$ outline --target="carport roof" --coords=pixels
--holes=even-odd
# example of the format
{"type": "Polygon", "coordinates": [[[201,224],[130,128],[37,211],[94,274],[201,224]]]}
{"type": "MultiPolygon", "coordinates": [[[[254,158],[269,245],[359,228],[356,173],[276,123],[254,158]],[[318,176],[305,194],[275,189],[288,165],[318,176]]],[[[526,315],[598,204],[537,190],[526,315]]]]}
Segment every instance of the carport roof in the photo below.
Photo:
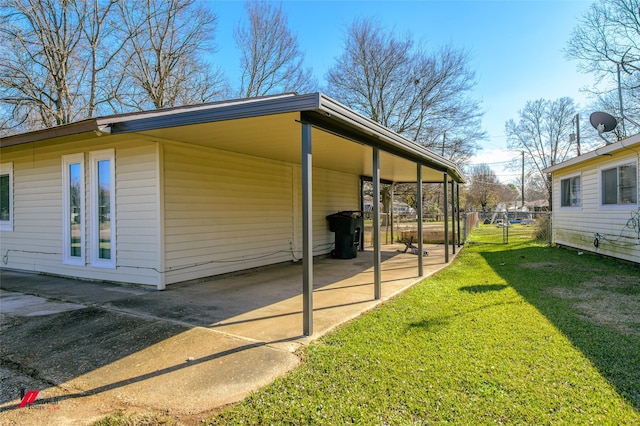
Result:
{"type": "Polygon", "coordinates": [[[235,100],[94,118],[53,128],[1,138],[0,144],[2,148],[38,142],[52,144],[78,140],[134,135],[138,139],[170,143],[180,143],[218,149],[297,164],[301,162],[301,122],[313,125],[313,166],[367,176],[372,176],[371,147],[378,147],[381,152],[381,178],[389,181],[406,182],[416,181],[416,164],[422,165],[424,182],[442,182],[445,171],[451,181],[463,182],[462,173],[456,164],[411,141],[350,109],[321,93],[302,94],[288,94],[235,100]]]}

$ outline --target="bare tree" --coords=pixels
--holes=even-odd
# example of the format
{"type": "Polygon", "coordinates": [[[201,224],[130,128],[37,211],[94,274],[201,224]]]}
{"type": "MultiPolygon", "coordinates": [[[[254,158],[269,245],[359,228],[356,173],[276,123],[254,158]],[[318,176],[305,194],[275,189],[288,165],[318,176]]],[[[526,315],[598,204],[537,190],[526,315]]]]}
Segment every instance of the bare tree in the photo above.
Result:
{"type": "Polygon", "coordinates": [[[495,205],[498,200],[498,190],[501,185],[494,171],[486,164],[478,164],[472,166],[468,176],[469,182],[466,188],[466,198],[467,208],[476,209],[479,205],[481,210],[485,211],[489,208],[495,205]]]}
{"type": "Polygon", "coordinates": [[[217,19],[209,10],[192,0],[146,0],[132,2],[120,1],[120,10],[124,29],[124,37],[130,40],[126,47],[126,59],[122,66],[131,89],[129,93],[120,93],[118,101],[130,108],[137,109],[162,108],[214,100],[225,96],[225,81],[220,71],[212,71],[202,56],[213,51],[212,41],[217,19]]]}
{"type": "Polygon", "coordinates": [[[117,100],[117,96],[121,89],[125,74],[119,69],[114,66],[129,38],[118,35],[115,11],[118,0],[95,0],[84,2],[77,2],[78,7],[82,7],[83,23],[81,29],[84,43],[86,47],[81,53],[84,58],[85,67],[81,70],[86,89],[86,99],[82,108],[86,117],[91,117],[100,112],[110,113],[121,112],[117,100]],[[101,109],[102,104],[105,108],[101,109]]]}
{"type": "MultiPolygon", "coordinates": [[[[618,97],[618,82],[623,95],[624,115],[632,117],[640,115],[640,94],[637,90],[640,86],[640,0],[596,0],[574,29],[566,50],[567,56],[578,61],[580,69],[597,77],[597,81],[593,91],[597,96],[615,97],[615,108],[609,111],[615,114],[621,107],[618,97]]],[[[636,127],[633,122],[628,122],[632,127],[636,127]]]]}
{"type": "MultiPolygon", "coordinates": [[[[456,162],[464,163],[476,152],[478,141],[486,137],[480,126],[482,114],[477,103],[468,95],[475,84],[475,77],[468,65],[468,53],[446,46],[431,54],[417,48],[409,36],[399,37],[390,31],[386,31],[377,23],[369,19],[358,19],[347,28],[344,51],[327,74],[328,93],[349,107],[402,135],[456,162]]],[[[433,192],[431,186],[425,186],[425,205],[442,205],[442,185],[436,185],[433,192]]],[[[389,187],[382,187],[382,201],[387,200],[389,187]]],[[[386,212],[390,208],[383,203],[386,212]]]]}
{"type": "Polygon", "coordinates": [[[235,42],[242,53],[241,64],[242,74],[239,95],[245,97],[253,97],[282,92],[305,92],[312,91],[316,85],[310,69],[305,69],[303,65],[304,55],[299,49],[296,36],[288,29],[286,14],[282,12],[282,6],[263,0],[245,1],[245,8],[248,18],[248,26],[238,24],[234,31],[235,42]]]}
{"type": "Polygon", "coordinates": [[[0,96],[0,100],[10,112],[11,120],[3,124],[5,132],[9,126],[15,130],[30,130],[35,127],[50,126],[67,123],[76,118],[74,106],[81,94],[81,78],[75,70],[83,67],[78,55],[78,47],[83,33],[77,29],[82,27],[83,18],[73,2],[52,0],[14,0],[0,2],[0,96]]]}
{"type": "Polygon", "coordinates": [[[518,112],[520,117],[517,123],[512,119],[506,122],[505,131],[510,149],[524,150],[526,162],[530,168],[536,171],[547,187],[549,197],[551,201],[551,184],[547,179],[543,169],[565,160],[574,155],[573,143],[570,137],[574,127],[573,120],[576,110],[573,98],[563,97],[553,101],[542,99],[527,102],[524,108],[518,112]]]}
{"type": "Polygon", "coordinates": [[[355,20],[347,30],[344,51],[328,73],[329,93],[343,103],[387,127],[456,161],[466,160],[474,154],[478,141],[486,136],[479,126],[482,114],[477,103],[468,96],[475,83],[475,77],[468,65],[469,58],[466,52],[446,46],[431,54],[416,48],[410,36],[398,37],[370,19],[355,20]]]}
{"type": "Polygon", "coordinates": [[[525,175],[525,194],[526,200],[531,201],[535,201],[545,199],[548,197],[548,192],[546,184],[547,179],[543,180],[540,176],[539,173],[530,171],[525,175]]]}

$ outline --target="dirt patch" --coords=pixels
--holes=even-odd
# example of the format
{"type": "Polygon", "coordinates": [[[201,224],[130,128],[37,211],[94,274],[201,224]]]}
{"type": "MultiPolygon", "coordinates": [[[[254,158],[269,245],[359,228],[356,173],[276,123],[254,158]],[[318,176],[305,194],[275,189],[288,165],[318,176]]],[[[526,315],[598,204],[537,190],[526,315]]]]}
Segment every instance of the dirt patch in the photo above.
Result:
{"type": "Polygon", "coordinates": [[[576,263],[574,264],[569,264],[565,262],[560,262],[542,261],[540,262],[524,262],[519,265],[523,268],[534,270],[556,270],[560,269],[565,270],[579,270],[587,272],[597,272],[601,269],[591,267],[581,264],[576,263]]]}
{"type": "Polygon", "coordinates": [[[600,277],[595,277],[583,282],[572,288],[562,287],[548,287],[547,292],[555,296],[576,301],[574,305],[582,314],[584,318],[594,323],[612,328],[624,334],[640,336],[640,287],[636,277],[621,275],[609,275],[600,277]]]}
{"type": "Polygon", "coordinates": [[[537,270],[544,269],[551,269],[557,267],[563,267],[566,265],[553,262],[524,262],[520,264],[520,266],[527,269],[533,269],[537,270]]]}

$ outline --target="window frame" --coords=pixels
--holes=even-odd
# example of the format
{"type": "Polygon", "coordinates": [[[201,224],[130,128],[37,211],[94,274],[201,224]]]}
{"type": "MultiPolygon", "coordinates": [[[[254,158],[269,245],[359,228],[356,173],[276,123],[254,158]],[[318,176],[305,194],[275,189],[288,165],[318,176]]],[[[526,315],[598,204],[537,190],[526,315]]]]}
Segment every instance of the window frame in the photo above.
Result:
{"type": "Polygon", "coordinates": [[[8,203],[9,213],[9,220],[0,220],[0,231],[5,232],[14,232],[14,169],[13,162],[0,163],[0,175],[8,175],[9,181],[8,193],[9,197],[8,203]]]}
{"type": "Polygon", "coordinates": [[[639,202],[638,190],[640,186],[638,180],[639,175],[638,166],[638,161],[633,159],[629,159],[619,162],[605,165],[599,168],[598,172],[599,184],[599,191],[598,195],[599,199],[599,205],[601,209],[621,209],[638,208],[639,202]],[[636,174],[635,179],[635,196],[636,200],[635,203],[620,204],[620,189],[619,185],[620,175],[620,168],[625,166],[634,166],[636,174]],[[605,192],[604,178],[603,173],[608,171],[616,169],[616,196],[617,202],[605,204],[604,201],[605,192]]]}
{"type": "MultiPolygon", "coordinates": [[[[572,209],[577,210],[582,208],[583,195],[582,184],[582,177],[581,172],[577,174],[569,175],[565,177],[560,179],[560,209],[572,209]],[[568,181],[570,186],[570,192],[572,187],[572,181],[577,178],[579,179],[579,187],[578,202],[574,205],[570,204],[566,205],[563,204],[564,197],[563,188],[563,183],[568,181]]],[[[569,197],[571,203],[571,191],[569,197]]]]}
{"type": "Polygon", "coordinates": [[[89,210],[90,214],[90,240],[91,266],[103,268],[116,268],[116,255],[117,251],[116,238],[115,169],[115,153],[114,149],[106,149],[108,150],[94,151],[89,153],[90,171],[90,206],[89,210]],[[98,177],[99,178],[98,162],[109,160],[109,181],[110,185],[109,198],[110,205],[109,210],[110,254],[110,259],[105,259],[100,257],[100,224],[98,219],[100,212],[100,206],[98,205],[99,187],[98,177]]]}
{"type": "Polygon", "coordinates": [[[78,154],[65,155],[62,157],[63,191],[63,213],[62,217],[63,229],[63,263],[65,264],[82,266],[86,265],[86,199],[85,195],[86,191],[85,180],[85,157],[83,152],[78,154]],[[71,216],[70,206],[71,196],[70,192],[71,178],[69,171],[69,167],[74,164],[80,164],[80,205],[82,210],[79,214],[81,215],[80,238],[80,256],[72,256],[70,243],[72,235],[68,220],[71,216]]]}

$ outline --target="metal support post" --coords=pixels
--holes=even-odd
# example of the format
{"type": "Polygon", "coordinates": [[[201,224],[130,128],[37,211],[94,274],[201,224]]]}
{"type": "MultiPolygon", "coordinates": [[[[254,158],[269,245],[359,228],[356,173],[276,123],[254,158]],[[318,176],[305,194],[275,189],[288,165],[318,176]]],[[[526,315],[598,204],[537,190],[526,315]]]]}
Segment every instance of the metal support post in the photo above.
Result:
{"type": "Polygon", "coordinates": [[[451,182],[451,205],[452,213],[451,211],[452,223],[452,236],[451,240],[452,250],[452,254],[456,254],[456,219],[455,196],[455,184],[453,180],[451,182]]]}
{"type": "Polygon", "coordinates": [[[424,276],[424,272],[423,245],[423,225],[422,184],[422,165],[417,163],[417,190],[416,194],[417,206],[417,215],[418,237],[418,276],[424,276]]]}
{"type": "Polygon", "coordinates": [[[380,214],[380,155],[379,148],[375,147],[373,149],[373,160],[372,164],[373,176],[373,234],[374,256],[374,298],[377,300],[381,299],[381,267],[380,214]]]}
{"type": "Polygon", "coordinates": [[[443,188],[444,186],[444,200],[443,204],[444,212],[444,232],[445,254],[445,263],[449,263],[449,240],[448,235],[449,231],[448,214],[448,174],[445,172],[443,175],[444,183],[443,188]]]}
{"type": "Polygon", "coordinates": [[[312,206],[312,126],[307,123],[302,123],[302,198],[303,256],[303,334],[310,337],[313,333],[313,257],[312,206]]]}

